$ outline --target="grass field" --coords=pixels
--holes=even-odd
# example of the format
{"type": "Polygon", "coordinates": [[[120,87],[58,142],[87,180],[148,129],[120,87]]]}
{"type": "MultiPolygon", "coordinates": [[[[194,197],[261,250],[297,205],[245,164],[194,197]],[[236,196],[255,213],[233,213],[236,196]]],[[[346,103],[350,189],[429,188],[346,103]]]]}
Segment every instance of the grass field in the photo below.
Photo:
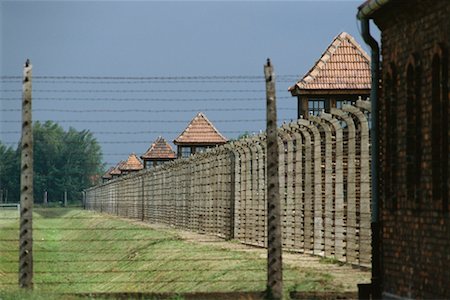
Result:
{"type": "MultiPolygon", "coordinates": [[[[260,253],[249,251],[241,251],[222,247],[211,242],[205,243],[200,240],[186,241],[173,229],[152,229],[145,225],[115,217],[77,209],[59,208],[40,208],[34,210],[34,288],[37,292],[66,293],[141,292],[164,293],[254,291],[264,291],[266,281],[266,260],[260,253]]],[[[17,292],[18,248],[18,212],[11,211],[0,211],[0,298],[6,299],[8,294],[17,292]]],[[[284,269],[284,286],[287,291],[342,291],[342,285],[335,281],[332,274],[312,269],[286,265],[284,269]]]]}

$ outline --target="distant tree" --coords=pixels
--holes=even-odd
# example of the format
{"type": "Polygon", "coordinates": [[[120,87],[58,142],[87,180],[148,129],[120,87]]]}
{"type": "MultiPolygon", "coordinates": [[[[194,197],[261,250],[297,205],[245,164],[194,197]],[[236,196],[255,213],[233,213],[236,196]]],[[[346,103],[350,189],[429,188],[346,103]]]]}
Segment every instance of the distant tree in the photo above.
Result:
{"type": "Polygon", "coordinates": [[[8,147],[0,142],[0,197],[1,197],[0,201],[17,202],[19,201],[19,189],[18,189],[20,182],[20,168],[17,151],[15,151],[12,147],[8,147]]]}
{"type": "Polygon", "coordinates": [[[47,191],[49,199],[61,199],[64,188],[64,179],[66,176],[64,173],[65,165],[62,157],[63,143],[64,131],[58,124],[48,121],[44,123],[36,122],[33,127],[33,142],[34,164],[34,200],[38,203],[42,203],[44,198],[44,193],[47,191]]]}
{"type": "Polygon", "coordinates": [[[231,139],[228,141],[238,141],[236,140],[244,139],[251,136],[251,134],[247,131],[245,131],[245,132],[241,134],[235,139],[231,139]]]}
{"type": "MultiPolygon", "coordinates": [[[[102,155],[101,148],[91,132],[86,130],[78,131],[73,128],[66,131],[56,123],[49,121],[44,123],[36,122],[33,127],[34,175],[34,201],[42,204],[45,190],[48,192],[48,201],[61,201],[66,190],[70,201],[77,201],[81,199],[81,191],[97,183],[96,179],[103,173],[102,155]]],[[[10,199],[14,201],[19,201],[20,179],[20,150],[14,151],[3,146],[0,150],[1,183],[7,184],[10,199]],[[8,181],[9,177],[14,178],[8,181]]]]}
{"type": "Polygon", "coordinates": [[[92,133],[86,130],[80,131],[79,132],[72,128],[70,128],[68,132],[66,132],[63,138],[63,144],[65,145],[62,150],[61,155],[62,163],[66,171],[63,184],[68,193],[70,200],[77,196],[81,190],[98,183],[100,175],[104,173],[104,166],[102,163],[102,155],[101,148],[92,133]]]}

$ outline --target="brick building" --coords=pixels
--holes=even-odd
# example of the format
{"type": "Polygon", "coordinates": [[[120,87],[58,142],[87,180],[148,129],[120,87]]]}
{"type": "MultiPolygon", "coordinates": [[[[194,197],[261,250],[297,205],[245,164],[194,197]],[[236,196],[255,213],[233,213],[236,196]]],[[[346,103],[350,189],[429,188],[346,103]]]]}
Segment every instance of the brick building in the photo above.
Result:
{"type": "Polygon", "coordinates": [[[450,266],[449,173],[449,72],[448,53],[450,42],[450,1],[428,0],[412,0],[408,1],[392,0],[369,0],[360,6],[358,16],[363,23],[372,18],[381,31],[382,60],[381,65],[381,86],[378,106],[379,176],[379,206],[380,242],[377,248],[380,254],[374,261],[379,261],[379,294],[384,298],[419,298],[450,299],[450,266]]]}
{"type": "Polygon", "coordinates": [[[144,168],[151,168],[161,164],[165,162],[173,160],[177,158],[177,156],[170,145],[163,137],[159,136],[153,144],[150,147],[141,157],[144,163],[144,168]]]}
{"type": "Polygon", "coordinates": [[[327,48],[320,58],[308,72],[294,85],[288,88],[292,95],[297,97],[298,101],[298,117],[310,115],[318,115],[322,110],[329,112],[330,108],[341,108],[344,103],[348,102],[348,104],[354,103],[360,98],[367,99],[369,96],[371,85],[370,59],[368,55],[349,33],[343,32],[334,38],[332,42],[327,48]]]}
{"type": "Polygon", "coordinates": [[[213,147],[224,144],[228,141],[215,127],[208,119],[205,114],[199,112],[191,121],[183,132],[174,140],[174,144],[177,145],[178,151],[178,157],[188,157],[193,154],[205,151],[208,148],[213,147]]]}

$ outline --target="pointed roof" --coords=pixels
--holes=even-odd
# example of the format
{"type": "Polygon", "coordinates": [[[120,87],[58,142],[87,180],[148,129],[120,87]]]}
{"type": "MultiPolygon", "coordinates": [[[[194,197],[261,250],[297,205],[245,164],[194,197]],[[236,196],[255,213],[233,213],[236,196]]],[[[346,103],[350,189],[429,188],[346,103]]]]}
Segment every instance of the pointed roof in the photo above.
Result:
{"type": "Polygon", "coordinates": [[[114,167],[110,167],[102,176],[103,179],[111,179],[112,177],[111,172],[116,168],[114,167]]]}
{"type": "Polygon", "coordinates": [[[362,89],[366,90],[370,90],[371,84],[370,57],[361,47],[350,34],[343,32],[337,36],[315,64],[294,86],[289,87],[289,91],[295,96],[301,93],[305,94],[310,90],[358,90],[362,89]]]}
{"type": "Polygon", "coordinates": [[[173,159],[177,158],[177,156],[170,145],[163,137],[159,136],[156,140],[145,153],[141,157],[141,159],[153,160],[164,159],[173,159]]]}
{"type": "Polygon", "coordinates": [[[120,167],[122,165],[126,162],[122,161],[120,161],[114,168],[113,166],[113,170],[108,173],[111,175],[119,175],[121,174],[120,167]]]}
{"type": "Polygon", "coordinates": [[[119,170],[122,171],[137,171],[143,169],[143,167],[142,163],[136,155],[137,154],[133,153],[131,154],[130,154],[127,160],[123,164],[119,165],[119,170]]]}
{"type": "Polygon", "coordinates": [[[174,144],[178,145],[187,144],[223,144],[227,142],[227,140],[215,127],[208,119],[203,113],[199,112],[191,121],[184,131],[174,140],[174,144]]]}

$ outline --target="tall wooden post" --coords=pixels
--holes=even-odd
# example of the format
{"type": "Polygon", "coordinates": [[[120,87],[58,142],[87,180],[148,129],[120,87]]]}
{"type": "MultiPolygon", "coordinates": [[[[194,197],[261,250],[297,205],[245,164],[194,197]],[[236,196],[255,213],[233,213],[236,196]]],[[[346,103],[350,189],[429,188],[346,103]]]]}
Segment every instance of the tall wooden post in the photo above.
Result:
{"type": "Polygon", "coordinates": [[[64,207],[67,207],[67,190],[65,190],[64,193],[64,207]]]}
{"type": "Polygon", "coordinates": [[[21,148],[21,183],[20,206],[20,219],[19,264],[19,286],[22,288],[33,289],[33,260],[32,245],[33,241],[32,232],[32,219],[33,197],[33,149],[32,126],[32,86],[31,82],[32,74],[32,67],[29,60],[27,60],[24,68],[23,89],[22,112],[22,125],[21,148]]]}
{"type": "Polygon", "coordinates": [[[268,260],[267,297],[270,299],[282,299],[282,254],[281,233],[280,210],[279,176],[278,171],[279,163],[277,135],[277,120],[275,88],[275,77],[270,60],[268,58],[267,63],[264,67],[264,71],[266,84],[267,114],[267,186],[268,238],[268,260]]]}

